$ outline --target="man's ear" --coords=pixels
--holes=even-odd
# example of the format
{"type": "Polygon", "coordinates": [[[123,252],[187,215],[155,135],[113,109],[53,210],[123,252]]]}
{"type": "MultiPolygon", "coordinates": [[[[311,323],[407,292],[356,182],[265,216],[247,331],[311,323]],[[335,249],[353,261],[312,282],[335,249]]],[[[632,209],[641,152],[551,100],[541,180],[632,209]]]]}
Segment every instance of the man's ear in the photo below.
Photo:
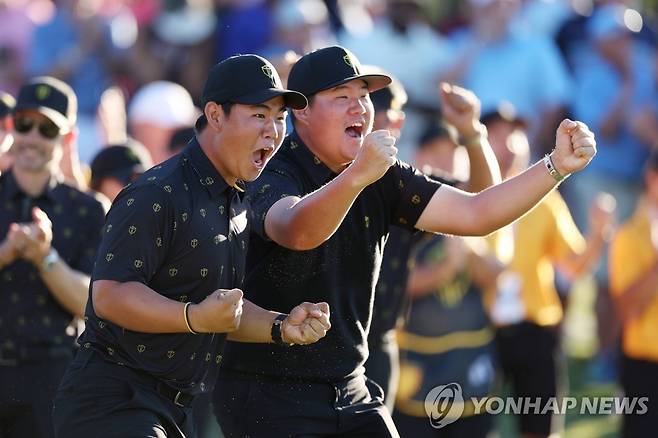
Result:
{"type": "Polygon", "coordinates": [[[301,123],[305,125],[309,125],[310,111],[310,106],[311,105],[307,106],[303,109],[298,110],[293,108],[292,113],[294,114],[295,120],[296,122],[301,123]]]}
{"type": "Polygon", "coordinates": [[[219,132],[222,128],[225,119],[225,115],[220,105],[214,102],[207,102],[204,108],[204,114],[206,117],[208,124],[214,131],[219,132]]]}

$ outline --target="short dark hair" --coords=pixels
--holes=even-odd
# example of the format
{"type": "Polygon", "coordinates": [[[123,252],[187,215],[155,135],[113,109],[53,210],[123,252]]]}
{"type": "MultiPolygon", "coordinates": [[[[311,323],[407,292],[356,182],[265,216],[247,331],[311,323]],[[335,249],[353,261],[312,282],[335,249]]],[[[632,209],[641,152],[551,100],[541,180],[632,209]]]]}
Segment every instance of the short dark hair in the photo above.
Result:
{"type": "MultiPolygon", "coordinates": [[[[194,129],[197,134],[203,130],[207,124],[207,119],[205,115],[206,114],[202,114],[195,123],[194,129]]],[[[234,102],[226,102],[224,103],[218,103],[222,109],[223,113],[228,117],[230,117],[231,110],[235,104],[234,102]]]]}

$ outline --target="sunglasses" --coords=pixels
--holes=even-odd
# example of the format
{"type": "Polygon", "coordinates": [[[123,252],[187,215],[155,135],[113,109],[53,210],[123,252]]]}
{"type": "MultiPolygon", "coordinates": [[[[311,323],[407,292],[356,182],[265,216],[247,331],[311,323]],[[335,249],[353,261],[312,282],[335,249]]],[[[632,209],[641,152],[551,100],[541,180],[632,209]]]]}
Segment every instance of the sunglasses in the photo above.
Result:
{"type": "Polygon", "coordinates": [[[44,120],[39,123],[34,118],[27,116],[15,116],[13,120],[14,129],[21,134],[26,134],[32,131],[32,130],[36,125],[41,136],[47,139],[51,140],[57,137],[61,132],[59,127],[49,120],[44,120]]]}

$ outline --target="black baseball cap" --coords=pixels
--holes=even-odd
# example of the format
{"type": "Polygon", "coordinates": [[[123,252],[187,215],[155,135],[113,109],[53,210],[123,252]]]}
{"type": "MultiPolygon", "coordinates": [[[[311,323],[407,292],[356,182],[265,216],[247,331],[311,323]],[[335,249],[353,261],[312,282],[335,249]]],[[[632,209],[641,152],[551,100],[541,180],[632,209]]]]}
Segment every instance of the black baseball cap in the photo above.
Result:
{"type": "Polygon", "coordinates": [[[9,115],[13,111],[16,102],[14,98],[9,94],[5,92],[0,91],[0,118],[3,118],[9,115]]]}
{"type": "Polygon", "coordinates": [[[17,99],[16,105],[14,111],[29,110],[35,110],[43,114],[59,127],[63,131],[67,131],[72,128],[76,121],[77,115],[77,98],[72,88],[61,80],[52,77],[44,76],[42,77],[36,77],[21,87],[17,99]]]}
{"type": "Polygon", "coordinates": [[[308,103],[304,95],[298,92],[284,89],[279,76],[274,66],[266,59],[257,55],[245,54],[230,57],[216,64],[209,73],[203,92],[203,104],[210,102],[225,103],[258,104],[279,96],[284,98],[286,106],[295,109],[304,109],[308,103]]]}
{"type": "Polygon", "coordinates": [[[91,162],[91,172],[92,186],[97,186],[103,178],[114,177],[124,184],[128,184],[137,175],[142,173],[152,166],[148,152],[142,144],[134,140],[130,139],[125,144],[113,145],[107,146],[100,150],[91,162]]]}
{"type": "Polygon", "coordinates": [[[367,83],[368,91],[372,92],[383,88],[391,83],[391,78],[384,74],[362,74],[360,62],[354,54],[344,47],[338,46],[330,46],[309,53],[301,57],[292,67],[288,80],[288,87],[293,90],[298,91],[306,96],[310,96],[316,93],[345,83],[352,80],[361,79],[367,83]]]}

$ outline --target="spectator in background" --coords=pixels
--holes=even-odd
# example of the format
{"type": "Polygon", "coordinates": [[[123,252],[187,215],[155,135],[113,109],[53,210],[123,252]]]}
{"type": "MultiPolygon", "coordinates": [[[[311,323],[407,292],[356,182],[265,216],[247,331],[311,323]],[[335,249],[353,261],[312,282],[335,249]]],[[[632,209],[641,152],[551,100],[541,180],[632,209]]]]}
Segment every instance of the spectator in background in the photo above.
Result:
{"type": "Polygon", "coordinates": [[[63,143],[75,141],[76,96],[69,86],[53,78],[35,78],[21,88],[13,115],[14,144],[12,150],[14,161],[12,169],[0,176],[0,236],[0,353],[0,435],[4,438],[53,437],[51,417],[52,401],[58,384],[74,353],[75,331],[70,325],[74,317],[83,315],[89,287],[89,277],[100,240],[104,216],[103,206],[92,197],[60,181],[57,165],[62,155],[63,143]]]}
{"type": "MultiPolygon", "coordinates": [[[[512,225],[514,240],[513,256],[506,270],[499,278],[497,292],[493,298],[488,300],[492,320],[498,327],[496,335],[503,376],[510,381],[514,397],[541,397],[543,401],[556,396],[558,388],[559,325],[562,320],[563,309],[555,287],[554,268],[559,267],[561,271],[573,278],[595,267],[602,251],[614,217],[614,201],[608,196],[592,205],[590,216],[591,228],[586,240],[578,231],[566,205],[558,191],[553,191],[530,212],[512,225]]],[[[525,122],[515,114],[513,105],[499,105],[497,110],[481,117],[489,132],[489,138],[505,179],[510,178],[524,170],[528,165],[529,149],[525,122]]],[[[525,437],[547,437],[553,432],[551,412],[547,414],[524,414],[519,416],[521,434],[525,437]]]]}
{"type": "Polygon", "coordinates": [[[658,153],[653,151],[647,163],[644,175],[644,193],[632,218],[622,225],[613,238],[610,249],[610,288],[618,315],[623,327],[621,383],[627,397],[649,397],[646,403],[648,411],[642,415],[636,414],[628,414],[623,417],[622,438],[649,436],[658,424],[658,357],[658,344],[655,337],[658,332],[658,153]]]}
{"type": "Polygon", "coordinates": [[[493,111],[501,100],[510,101],[522,117],[528,121],[531,144],[535,145],[531,153],[533,158],[540,157],[553,148],[552,130],[568,105],[571,84],[565,64],[554,44],[549,38],[537,35],[520,34],[512,30],[512,22],[518,11],[520,0],[468,0],[471,11],[471,21],[468,28],[456,32],[452,37],[452,53],[459,54],[444,77],[447,81],[459,83],[472,90],[482,101],[483,113],[493,111]]]}
{"type": "MultiPolygon", "coordinates": [[[[576,85],[571,111],[573,116],[594,127],[600,147],[600,154],[594,166],[565,186],[564,192],[578,227],[588,230],[587,206],[591,204],[601,190],[613,195],[617,202],[617,222],[624,222],[630,217],[642,188],[642,169],[650,150],[635,131],[634,120],[655,94],[655,78],[652,73],[654,50],[632,31],[627,20],[629,10],[624,6],[614,3],[598,7],[586,24],[587,39],[580,48],[579,58],[580,62],[574,63],[574,74],[576,85]]],[[[598,360],[594,364],[592,371],[594,379],[607,381],[614,379],[616,375],[614,356],[618,345],[619,326],[608,291],[607,262],[603,262],[595,275],[598,287],[597,310],[600,348],[598,360]]]]}
{"type": "Polygon", "coordinates": [[[149,154],[144,146],[135,141],[129,141],[125,144],[119,145],[113,145],[105,147],[95,156],[91,164],[91,181],[90,188],[102,194],[112,202],[120,191],[127,185],[133,181],[152,166],[149,154]]]}
{"type": "Polygon", "coordinates": [[[195,107],[188,91],[180,85],[172,82],[159,81],[148,84],[137,91],[129,105],[128,112],[128,122],[130,134],[147,148],[154,164],[160,163],[171,156],[168,147],[173,133],[180,128],[193,126],[199,113],[195,107]]]}
{"type": "Polygon", "coordinates": [[[111,84],[111,76],[117,49],[113,46],[108,24],[99,13],[99,3],[80,0],[63,0],[57,2],[55,13],[51,20],[37,27],[34,32],[28,52],[27,71],[30,76],[47,75],[56,77],[70,84],[78,97],[79,109],[77,125],[80,132],[79,139],[79,154],[82,162],[89,163],[102,143],[96,117],[101,95],[111,84]]]}
{"type": "Polygon", "coordinates": [[[15,99],[10,94],[0,91],[0,174],[5,171],[8,170],[11,165],[11,159],[9,151],[13,142],[13,135],[11,134],[12,126],[12,121],[11,114],[15,105],[15,99]]]}
{"type": "MultiPolygon", "coordinates": [[[[432,388],[454,382],[461,385],[464,401],[473,397],[482,398],[491,394],[495,379],[495,354],[493,330],[484,308],[482,296],[487,289],[494,287],[501,266],[482,239],[472,240],[467,244],[465,239],[423,233],[414,237],[412,256],[406,264],[404,259],[401,264],[410,271],[404,289],[410,302],[404,325],[397,333],[400,350],[400,380],[393,418],[402,436],[419,438],[439,436],[485,437],[492,427],[492,419],[486,415],[474,415],[474,405],[467,401],[464,412],[459,420],[438,430],[431,427],[424,408],[424,401],[432,388]]],[[[444,126],[431,125],[422,136],[416,156],[416,166],[432,173],[441,172],[452,175],[456,166],[458,146],[452,133],[444,126]]],[[[390,252],[387,246],[384,264],[390,252]]]]}
{"type": "Polygon", "coordinates": [[[30,17],[27,12],[31,2],[26,1],[6,0],[0,0],[0,88],[13,94],[17,92],[25,77],[25,65],[30,41],[35,24],[34,18],[42,18],[53,12],[54,6],[48,0],[40,1],[37,8],[32,8],[32,15],[38,17],[30,17]],[[35,10],[41,14],[34,14],[35,10]]]}
{"type": "Polygon", "coordinates": [[[409,101],[405,110],[406,116],[405,131],[397,145],[399,149],[398,156],[403,160],[411,160],[414,149],[414,142],[421,134],[424,126],[439,116],[439,101],[435,91],[439,83],[439,78],[445,66],[449,65],[452,54],[447,41],[442,38],[423,20],[421,6],[419,0],[394,0],[388,3],[386,14],[376,21],[369,32],[361,34],[346,31],[338,36],[341,44],[353,51],[364,63],[378,66],[390,72],[398,78],[408,94],[409,101]]]}
{"type": "Polygon", "coordinates": [[[299,53],[306,53],[312,50],[331,44],[335,42],[330,26],[328,12],[324,3],[319,0],[281,0],[274,8],[274,15],[275,31],[272,42],[265,50],[265,54],[276,56],[289,50],[299,53]]]}
{"type": "Polygon", "coordinates": [[[217,28],[216,39],[216,58],[221,60],[233,55],[247,53],[261,53],[266,46],[271,43],[275,25],[271,6],[267,0],[218,0],[218,8],[219,24],[217,28]]]}
{"type": "MultiPolygon", "coordinates": [[[[411,232],[393,227],[389,234],[381,266],[381,272],[375,290],[375,301],[368,340],[369,357],[365,365],[367,376],[379,384],[384,391],[386,407],[392,412],[396,396],[399,371],[398,352],[395,329],[404,307],[408,268],[407,262],[415,239],[411,232]]],[[[480,191],[500,180],[493,153],[485,139],[474,133],[479,131],[479,103],[471,92],[444,84],[440,92],[447,119],[458,127],[444,124],[439,130],[447,136],[452,134],[452,139],[437,138],[435,125],[421,140],[424,146],[416,155],[416,164],[428,167],[422,170],[445,184],[456,185],[451,174],[435,173],[441,169],[453,170],[452,166],[436,166],[438,162],[447,163],[443,158],[447,155],[453,156],[458,133],[463,138],[471,139],[475,136],[477,140],[469,149],[474,179],[461,187],[469,191],[480,191]]],[[[402,111],[406,98],[405,90],[395,78],[388,86],[370,94],[375,110],[374,129],[386,129],[397,138],[401,134],[406,114],[402,111]]],[[[366,72],[386,74],[386,72],[372,67],[366,67],[366,72]]]]}
{"type": "Polygon", "coordinates": [[[171,156],[175,155],[182,151],[189,141],[191,139],[195,136],[195,131],[193,127],[184,127],[175,131],[172,135],[169,143],[168,150],[171,156]]]}

